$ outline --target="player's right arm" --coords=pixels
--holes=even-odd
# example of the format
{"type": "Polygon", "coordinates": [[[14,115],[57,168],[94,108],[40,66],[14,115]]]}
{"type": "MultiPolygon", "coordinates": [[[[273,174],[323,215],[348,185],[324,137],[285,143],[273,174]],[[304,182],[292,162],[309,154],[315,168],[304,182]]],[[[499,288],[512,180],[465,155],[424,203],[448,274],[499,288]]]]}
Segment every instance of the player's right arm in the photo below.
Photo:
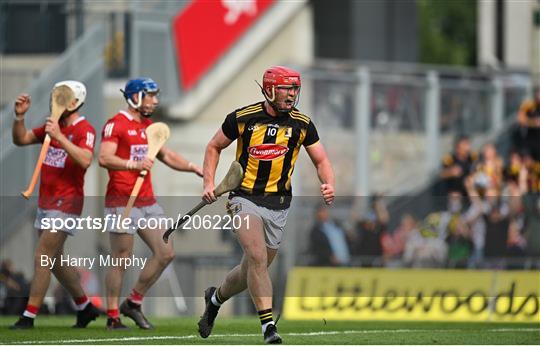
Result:
{"type": "Polygon", "coordinates": [[[227,137],[221,127],[207,145],[203,165],[203,188],[204,186],[203,198],[207,203],[211,203],[217,200],[214,194],[214,185],[215,173],[219,159],[220,154],[222,150],[230,145],[233,140],[227,137]]]}
{"type": "Polygon", "coordinates": [[[18,146],[30,145],[31,144],[39,143],[39,139],[34,135],[33,131],[26,128],[24,122],[24,118],[25,114],[29,109],[31,104],[31,100],[30,95],[26,94],[20,94],[17,98],[14,105],[14,110],[15,116],[12,127],[12,135],[13,143],[18,146]]]}
{"type": "Polygon", "coordinates": [[[220,154],[223,149],[227,147],[239,136],[238,125],[236,117],[236,112],[233,112],[227,115],[221,127],[212,138],[208,144],[205,151],[205,155],[203,163],[203,199],[208,203],[212,203],[217,200],[214,194],[214,187],[215,173],[219,159],[220,154]]]}
{"type": "Polygon", "coordinates": [[[154,161],[146,157],[143,161],[134,161],[122,158],[116,155],[119,141],[121,134],[118,124],[111,120],[105,124],[102,134],[102,139],[98,159],[100,166],[110,170],[150,170],[154,161]]]}

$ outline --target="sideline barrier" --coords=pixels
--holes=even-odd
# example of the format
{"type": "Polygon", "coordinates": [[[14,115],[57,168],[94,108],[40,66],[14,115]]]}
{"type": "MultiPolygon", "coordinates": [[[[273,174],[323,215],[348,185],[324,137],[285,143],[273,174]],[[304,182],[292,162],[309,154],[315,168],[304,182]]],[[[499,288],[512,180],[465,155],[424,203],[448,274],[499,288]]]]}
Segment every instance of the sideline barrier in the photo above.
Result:
{"type": "Polygon", "coordinates": [[[536,271],[441,270],[407,269],[324,268],[314,267],[295,267],[288,275],[283,313],[285,319],[306,320],[320,319],[335,320],[455,321],[498,322],[536,322],[540,324],[540,272],[536,271]]]}

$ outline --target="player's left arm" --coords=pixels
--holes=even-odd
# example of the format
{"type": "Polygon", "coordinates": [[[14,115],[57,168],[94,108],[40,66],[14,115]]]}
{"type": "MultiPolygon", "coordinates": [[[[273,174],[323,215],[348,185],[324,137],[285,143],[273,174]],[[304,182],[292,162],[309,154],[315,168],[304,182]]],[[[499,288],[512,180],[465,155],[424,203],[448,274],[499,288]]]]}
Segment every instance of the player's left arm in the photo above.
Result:
{"type": "Polygon", "coordinates": [[[86,131],[85,134],[86,137],[82,138],[81,142],[86,144],[80,146],[70,141],[65,135],[61,133],[58,123],[48,118],[45,127],[45,132],[48,133],[51,138],[57,140],[63,148],[76,164],[85,169],[89,167],[92,161],[93,155],[93,150],[95,138],[95,133],[91,131],[86,131]]]}
{"type": "Polygon", "coordinates": [[[323,145],[319,141],[312,145],[306,147],[307,152],[317,171],[318,176],[321,183],[321,193],[324,199],[326,204],[331,204],[334,200],[335,196],[335,192],[334,188],[335,182],[334,173],[329,159],[323,145]]]}
{"type": "Polygon", "coordinates": [[[188,172],[192,172],[196,174],[201,177],[203,176],[202,168],[186,159],[178,153],[164,146],[163,146],[158,153],[157,158],[165,164],[171,168],[180,171],[188,172]]]}

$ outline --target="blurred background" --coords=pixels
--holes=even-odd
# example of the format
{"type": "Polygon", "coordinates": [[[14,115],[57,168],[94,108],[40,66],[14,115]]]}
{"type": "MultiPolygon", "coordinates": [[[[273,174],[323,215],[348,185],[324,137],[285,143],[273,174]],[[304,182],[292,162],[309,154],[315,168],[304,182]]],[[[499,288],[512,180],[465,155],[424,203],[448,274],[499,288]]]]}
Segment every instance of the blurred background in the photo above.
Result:
{"type": "MultiPolygon", "coordinates": [[[[540,116],[540,76],[540,0],[349,0],[335,1],[313,0],[178,1],[0,0],[0,183],[0,258],[3,262],[0,277],[0,311],[7,312],[15,304],[8,300],[24,297],[33,268],[32,255],[37,234],[32,229],[37,199],[28,202],[18,196],[31,176],[39,148],[17,148],[11,143],[12,101],[21,92],[30,93],[34,101],[27,117],[27,126],[39,126],[47,114],[49,93],[56,80],[75,79],[85,82],[89,96],[82,111],[99,133],[105,121],[126,106],[120,90],[129,78],[148,75],[159,83],[161,107],[153,119],[167,122],[173,131],[167,145],[201,166],[206,144],[230,111],[263,98],[257,85],[266,66],[284,64],[302,72],[302,91],[298,108],[313,119],[334,166],[338,199],[330,209],[322,206],[316,173],[307,155],[301,154],[293,179],[294,199],[284,241],[272,273],[278,310],[286,295],[294,295],[286,285],[295,266],[374,268],[424,268],[502,271],[535,271],[532,286],[540,287],[540,160],[538,120],[540,116]]],[[[193,232],[175,235],[176,258],[146,299],[145,310],[154,315],[198,314],[202,309],[201,291],[210,284],[218,284],[228,270],[238,262],[241,254],[233,235],[223,232],[193,232]]],[[[158,164],[153,171],[154,188],[169,216],[189,210],[202,191],[202,181],[191,174],[174,173],[158,164]]],[[[86,174],[86,200],[84,215],[101,216],[107,175],[95,161],[86,174]]],[[[108,253],[108,237],[100,232],[82,232],[67,243],[67,252],[85,257],[108,253]]],[[[97,300],[103,291],[104,268],[89,271],[80,269],[97,300]]],[[[244,294],[223,309],[229,314],[244,314],[252,311],[250,299],[244,294]]],[[[234,157],[233,145],[223,152],[217,177],[223,176],[234,157]]],[[[47,299],[52,313],[65,294],[53,284],[47,299]]],[[[224,214],[224,200],[203,212],[224,214]]],[[[142,242],[136,242],[136,254],[149,255],[142,242]]],[[[135,270],[128,274],[126,288],[135,279],[135,270]]]]}

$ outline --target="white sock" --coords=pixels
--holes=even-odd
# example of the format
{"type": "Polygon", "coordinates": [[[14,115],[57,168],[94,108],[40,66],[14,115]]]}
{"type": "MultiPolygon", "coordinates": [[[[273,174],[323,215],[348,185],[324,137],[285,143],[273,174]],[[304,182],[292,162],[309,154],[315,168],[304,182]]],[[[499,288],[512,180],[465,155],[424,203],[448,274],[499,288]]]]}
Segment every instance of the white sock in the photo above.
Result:
{"type": "Polygon", "coordinates": [[[262,330],[263,334],[265,333],[268,326],[271,325],[275,325],[274,321],[269,321],[271,322],[268,322],[262,325],[262,330]]]}
{"type": "Polygon", "coordinates": [[[90,302],[89,298],[87,301],[81,304],[76,304],[76,309],[77,311],[81,311],[85,309],[86,307],[90,302]]]}
{"type": "Polygon", "coordinates": [[[220,307],[222,304],[218,302],[217,298],[216,297],[217,292],[218,290],[216,289],[213,294],[211,298],[211,300],[212,304],[218,307],[220,307]]]}
{"type": "Polygon", "coordinates": [[[34,319],[36,316],[37,315],[26,310],[23,312],[23,316],[34,319]]]}

